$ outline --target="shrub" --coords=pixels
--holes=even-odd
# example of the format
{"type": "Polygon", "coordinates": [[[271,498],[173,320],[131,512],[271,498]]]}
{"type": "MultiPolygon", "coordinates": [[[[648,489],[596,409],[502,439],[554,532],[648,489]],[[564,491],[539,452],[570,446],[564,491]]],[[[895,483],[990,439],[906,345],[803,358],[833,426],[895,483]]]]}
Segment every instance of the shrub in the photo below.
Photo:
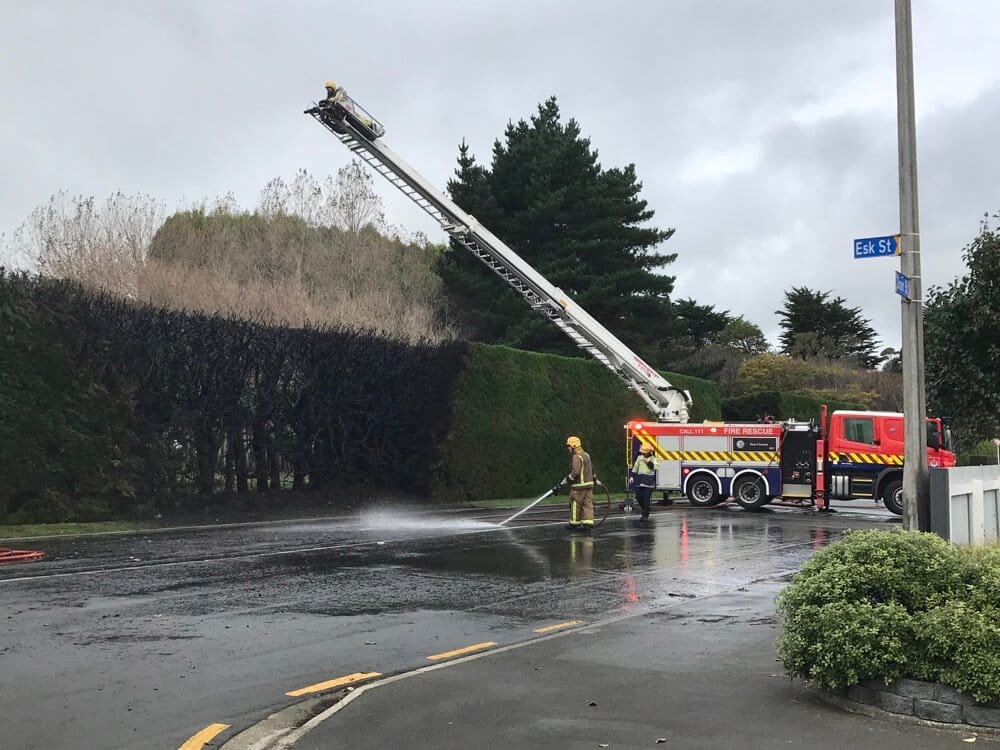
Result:
{"type": "Polygon", "coordinates": [[[935,535],[917,532],[849,531],[844,538],[815,554],[777,597],[778,610],[783,626],[777,642],[778,658],[788,672],[830,689],[850,686],[870,677],[890,681],[903,677],[934,680],[969,693],[979,701],[1000,700],[1000,547],[972,552],[956,548],[935,535]]]}
{"type": "Polygon", "coordinates": [[[968,602],[954,600],[921,615],[915,623],[917,641],[921,647],[922,669],[914,671],[914,676],[938,681],[970,694],[979,701],[1000,700],[1000,609],[992,607],[978,607],[968,602]]]}
{"type": "Polygon", "coordinates": [[[967,572],[962,559],[951,545],[936,535],[916,532],[891,532],[868,530],[847,532],[842,540],[820,551],[808,561],[781,595],[782,606],[790,612],[806,605],[820,606],[835,602],[899,603],[910,613],[925,610],[955,595],[963,586],[967,572]]]}
{"type": "Polygon", "coordinates": [[[891,681],[904,675],[908,662],[908,649],[912,639],[912,616],[898,603],[880,604],[838,601],[821,606],[805,605],[786,615],[783,629],[778,641],[779,659],[789,673],[808,679],[823,687],[831,689],[856,684],[865,678],[876,677],[891,681]]]}
{"type": "Polygon", "coordinates": [[[1000,546],[992,546],[974,550],[969,553],[969,600],[981,607],[988,607],[1000,609],[1000,546]]]}

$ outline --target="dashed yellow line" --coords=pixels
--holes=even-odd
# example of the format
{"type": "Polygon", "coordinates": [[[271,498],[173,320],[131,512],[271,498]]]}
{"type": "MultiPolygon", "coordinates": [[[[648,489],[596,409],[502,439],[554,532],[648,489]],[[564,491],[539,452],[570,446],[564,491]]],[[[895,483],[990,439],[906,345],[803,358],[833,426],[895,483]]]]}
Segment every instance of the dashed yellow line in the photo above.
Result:
{"type": "Polygon", "coordinates": [[[227,724],[215,723],[207,726],[191,737],[178,749],[181,750],[202,750],[206,744],[219,734],[231,726],[227,724]]]}
{"type": "Polygon", "coordinates": [[[543,634],[571,627],[582,623],[582,621],[574,620],[533,629],[535,633],[543,634]]]}
{"type": "Polygon", "coordinates": [[[496,646],[497,642],[483,642],[455,650],[428,656],[427,660],[436,661],[446,659],[482,650],[496,646]]]}
{"type": "Polygon", "coordinates": [[[367,673],[354,673],[304,687],[286,693],[287,696],[295,697],[323,691],[380,676],[382,673],[372,672],[367,673]]]}

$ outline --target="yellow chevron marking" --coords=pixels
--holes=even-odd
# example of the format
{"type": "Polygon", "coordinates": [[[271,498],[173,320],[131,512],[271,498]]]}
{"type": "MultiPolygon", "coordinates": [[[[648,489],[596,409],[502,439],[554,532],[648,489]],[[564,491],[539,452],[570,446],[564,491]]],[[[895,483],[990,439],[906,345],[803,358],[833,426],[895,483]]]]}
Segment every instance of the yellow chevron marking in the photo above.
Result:
{"type": "Polygon", "coordinates": [[[828,454],[828,459],[832,462],[847,462],[874,465],[892,465],[899,466],[903,465],[903,457],[898,455],[892,454],[864,453],[839,453],[831,451],[828,454]]]}
{"type": "Polygon", "coordinates": [[[651,446],[658,457],[662,459],[666,459],[668,454],[660,447],[655,439],[646,434],[636,432],[634,433],[639,440],[641,444],[651,446]]]}
{"type": "Polygon", "coordinates": [[[742,462],[765,463],[777,463],[779,454],[768,452],[752,452],[698,451],[666,451],[663,455],[664,460],[678,460],[692,462],[742,462]]]}

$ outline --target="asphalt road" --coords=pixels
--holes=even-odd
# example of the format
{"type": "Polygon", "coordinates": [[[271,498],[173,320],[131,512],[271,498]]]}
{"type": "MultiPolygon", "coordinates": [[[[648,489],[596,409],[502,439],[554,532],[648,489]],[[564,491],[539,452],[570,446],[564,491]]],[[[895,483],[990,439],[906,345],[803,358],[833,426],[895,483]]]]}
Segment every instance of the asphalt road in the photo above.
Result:
{"type": "Polygon", "coordinates": [[[287,523],[45,541],[45,561],[0,568],[0,700],[4,746],[26,750],[202,747],[211,736],[218,744],[275,710],[314,693],[309,687],[354,674],[391,673],[434,663],[429,658],[537,638],[539,630],[655,609],[668,602],[705,596],[789,572],[842,529],[894,525],[895,519],[874,506],[855,506],[832,517],[797,509],[769,509],[756,514],[728,508],[707,510],[682,507],[658,510],[649,526],[615,515],[589,539],[568,533],[548,509],[523,516],[509,529],[493,525],[506,514],[459,512],[398,516],[390,513],[324,522],[287,523]]]}

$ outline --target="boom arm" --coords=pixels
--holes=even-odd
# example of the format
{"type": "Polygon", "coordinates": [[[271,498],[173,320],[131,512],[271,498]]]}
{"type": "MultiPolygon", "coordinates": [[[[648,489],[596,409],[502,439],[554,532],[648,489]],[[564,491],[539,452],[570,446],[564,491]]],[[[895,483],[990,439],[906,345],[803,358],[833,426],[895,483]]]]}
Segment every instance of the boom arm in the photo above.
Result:
{"type": "Polygon", "coordinates": [[[616,374],[641,397],[660,422],[688,422],[691,394],[672,385],[562,291],[551,283],[509,247],[431,185],[378,138],[370,139],[365,131],[380,133],[381,125],[373,129],[371,118],[356,124],[343,108],[320,105],[304,111],[323,125],[353,152],[430,215],[453,240],[468,250],[523,296],[531,307],[546,317],[580,347],[616,374]]]}

